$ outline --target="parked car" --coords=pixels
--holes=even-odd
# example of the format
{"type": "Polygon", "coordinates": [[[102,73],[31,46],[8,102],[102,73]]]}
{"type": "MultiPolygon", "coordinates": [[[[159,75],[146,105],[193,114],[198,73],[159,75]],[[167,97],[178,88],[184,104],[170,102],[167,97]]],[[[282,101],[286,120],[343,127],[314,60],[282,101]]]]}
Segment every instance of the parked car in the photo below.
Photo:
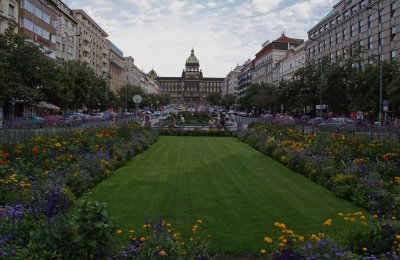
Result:
{"type": "Polygon", "coordinates": [[[86,120],[90,118],[91,117],[87,114],[79,113],[71,113],[68,115],[75,115],[79,116],[82,120],[86,120]]]}
{"type": "Polygon", "coordinates": [[[343,117],[333,117],[318,125],[321,127],[328,128],[334,128],[337,130],[350,130],[355,128],[356,126],[356,121],[352,120],[354,119],[343,117]]]}
{"type": "Polygon", "coordinates": [[[103,120],[104,114],[102,113],[91,113],[90,116],[91,119],[96,120],[103,120]]]}
{"type": "Polygon", "coordinates": [[[56,123],[56,125],[63,126],[76,126],[81,124],[83,120],[82,120],[80,116],[76,115],[64,115],[66,116],[62,116],[56,123]]]}

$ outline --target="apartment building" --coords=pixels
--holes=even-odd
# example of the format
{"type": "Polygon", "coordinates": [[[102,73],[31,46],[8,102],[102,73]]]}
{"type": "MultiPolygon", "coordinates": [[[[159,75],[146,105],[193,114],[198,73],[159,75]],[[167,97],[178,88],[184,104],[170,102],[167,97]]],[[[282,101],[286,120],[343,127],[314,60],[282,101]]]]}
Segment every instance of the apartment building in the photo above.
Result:
{"type": "Polygon", "coordinates": [[[18,33],[19,11],[20,1],[14,0],[3,0],[1,1],[0,2],[0,33],[3,33],[8,29],[14,32],[14,33],[18,33]]]}
{"type": "Polygon", "coordinates": [[[304,43],[296,47],[291,47],[285,54],[278,58],[277,64],[273,69],[273,84],[277,84],[281,81],[288,81],[292,80],[295,72],[300,68],[304,66],[306,62],[305,51],[305,43],[304,43]]]}
{"type": "Polygon", "coordinates": [[[140,86],[141,79],[142,75],[142,73],[137,67],[134,63],[134,58],[130,56],[128,57],[124,57],[124,70],[125,68],[124,75],[124,85],[136,86],[140,86]]]}
{"type": "Polygon", "coordinates": [[[255,65],[255,59],[251,60],[250,59],[244,63],[242,68],[238,76],[238,90],[237,94],[239,98],[244,96],[245,93],[247,89],[253,82],[253,77],[255,65]]]}
{"type": "Polygon", "coordinates": [[[124,61],[123,52],[114,44],[111,41],[107,40],[109,48],[109,79],[110,77],[109,85],[110,89],[115,93],[119,93],[118,92],[124,85],[124,73],[125,75],[124,61]]]}
{"type": "Polygon", "coordinates": [[[56,27],[57,15],[56,7],[52,1],[42,0],[22,0],[21,3],[19,13],[20,19],[20,23],[19,34],[24,36],[35,43],[39,44],[48,52],[48,56],[55,59],[56,57],[56,47],[57,31],[56,27]]]}
{"type": "Polygon", "coordinates": [[[222,95],[236,95],[238,91],[238,79],[239,75],[242,70],[244,66],[237,65],[233,70],[229,72],[227,76],[224,80],[222,84],[222,95]]]}
{"type": "Polygon", "coordinates": [[[77,59],[86,64],[95,71],[97,75],[109,79],[109,48],[107,40],[108,34],[86,13],[82,10],[78,9],[76,10],[72,10],[73,14],[73,17],[77,20],[78,24],[77,34],[79,34],[78,41],[76,56],[77,59]]]}
{"type": "Polygon", "coordinates": [[[141,87],[146,94],[158,94],[160,93],[160,89],[159,84],[157,80],[158,76],[156,72],[155,72],[153,68],[148,74],[142,72],[141,83],[141,87]]]}
{"type": "Polygon", "coordinates": [[[271,42],[267,42],[263,44],[262,49],[256,54],[254,74],[253,75],[253,82],[258,84],[267,83],[273,83],[273,77],[272,70],[276,65],[278,61],[279,57],[286,53],[286,51],[293,47],[296,47],[302,44],[305,40],[292,38],[288,37],[283,33],[279,38],[271,42]]]}
{"type": "Polygon", "coordinates": [[[363,51],[360,62],[360,66],[378,61],[379,59],[388,60],[399,59],[400,49],[400,35],[399,31],[400,17],[399,1],[393,0],[342,0],[334,6],[330,13],[325,17],[316,25],[308,31],[308,40],[306,44],[306,52],[307,60],[319,60],[326,55],[332,62],[339,61],[348,57],[347,49],[354,44],[360,44],[363,51]]]}
{"type": "Polygon", "coordinates": [[[56,27],[57,31],[56,46],[56,57],[61,59],[68,60],[76,60],[77,39],[78,35],[77,34],[77,26],[78,22],[73,16],[72,10],[64,3],[60,0],[52,0],[52,1],[56,7],[57,15],[56,27]]]}

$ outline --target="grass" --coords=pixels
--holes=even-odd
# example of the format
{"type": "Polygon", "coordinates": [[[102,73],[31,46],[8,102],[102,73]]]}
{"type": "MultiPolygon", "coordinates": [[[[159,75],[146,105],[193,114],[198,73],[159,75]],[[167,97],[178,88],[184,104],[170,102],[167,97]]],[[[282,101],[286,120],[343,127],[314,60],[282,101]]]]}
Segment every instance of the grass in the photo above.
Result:
{"type": "Polygon", "coordinates": [[[159,137],[158,142],[145,152],[135,157],[127,164],[118,170],[108,179],[93,189],[92,198],[108,203],[107,209],[117,227],[127,231],[131,229],[140,230],[147,217],[156,221],[162,216],[171,221],[177,230],[190,235],[190,228],[197,219],[201,219],[206,223],[202,226],[211,236],[211,252],[239,255],[258,252],[262,245],[263,237],[271,232],[274,222],[284,222],[288,227],[301,234],[321,231],[322,223],[328,218],[335,218],[338,212],[355,212],[361,209],[352,204],[336,197],[329,191],[286,168],[272,159],[267,157],[234,138],[198,137],[159,137]]]}

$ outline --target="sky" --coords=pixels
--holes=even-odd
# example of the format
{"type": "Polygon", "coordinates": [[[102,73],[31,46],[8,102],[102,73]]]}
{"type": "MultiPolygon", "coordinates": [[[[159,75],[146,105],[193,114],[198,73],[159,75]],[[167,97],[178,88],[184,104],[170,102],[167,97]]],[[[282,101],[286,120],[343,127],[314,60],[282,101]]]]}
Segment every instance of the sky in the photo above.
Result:
{"type": "Polygon", "coordinates": [[[263,43],[277,38],[284,32],[289,37],[306,39],[308,30],[318,23],[332,8],[337,0],[167,0],[63,0],[71,9],[82,9],[92,17],[109,35],[108,39],[121,49],[125,56],[132,56],[135,60],[135,65],[147,73],[153,68],[161,77],[176,77],[180,76],[192,48],[200,62],[200,67],[205,77],[224,77],[234,68],[249,59],[253,59],[263,43]]]}

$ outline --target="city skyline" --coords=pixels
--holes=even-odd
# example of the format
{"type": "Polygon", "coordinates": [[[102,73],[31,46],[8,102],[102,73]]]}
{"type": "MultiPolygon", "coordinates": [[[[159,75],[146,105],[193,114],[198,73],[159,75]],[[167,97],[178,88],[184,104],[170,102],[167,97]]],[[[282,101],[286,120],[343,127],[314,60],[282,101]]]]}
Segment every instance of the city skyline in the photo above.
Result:
{"type": "Polygon", "coordinates": [[[273,40],[279,37],[283,31],[290,37],[301,38],[306,38],[308,30],[317,23],[329,12],[336,1],[320,0],[304,0],[300,1],[286,0],[275,0],[271,1],[257,0],[186,1],[176,0],[161,1],[145,0],[96,1],[91,0],[64,0],[73,9],[84,9],[110,35],[109,39],[113,42],[124,52],[124,56],[133,56],[136,66],[148,73],[152,68],[161,76],[179,76],[184,68],[186,58],[190,55],[190,51],[193,47],[205,77],[223,77],[238,64],[242,63],[249,58],[254,58],[255,53],[259,51],[263,42],[273,40]]]}

